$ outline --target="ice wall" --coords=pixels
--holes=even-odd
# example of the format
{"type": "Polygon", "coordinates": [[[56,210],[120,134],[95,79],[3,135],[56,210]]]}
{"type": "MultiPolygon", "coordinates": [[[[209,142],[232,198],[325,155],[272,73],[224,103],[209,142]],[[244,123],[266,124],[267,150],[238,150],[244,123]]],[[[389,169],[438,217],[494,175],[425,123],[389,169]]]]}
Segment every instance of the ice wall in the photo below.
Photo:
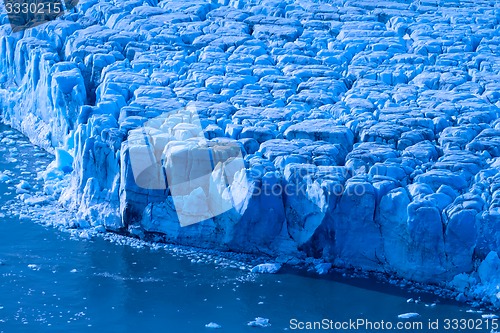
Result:
{"type": "MultiPolygon", "coordinates": [[[[177,243],[237,251],[317,257],[337,265],[386,272],[418,281],[443,283],[462,273],[481,282],[476,269],[496,260],[500,244],[500,121],[499,32],[500,6],[494,1],[325,1],[133,1],[85,0],[63,18],[21,33],[10,33],[5,15],[0,16],[0,104],[4,121],[26,133],[35,142],[56,152],[58,161],[47,174],[47,191],[77,213],[80,227],[104,226],[110,230],[177,243]],[[160,116],[184,108],[195,108],[208,141],[227,140],[242,147],[249,187],[234,208],[198,224],[183,228],[179,223],[170,189],[139,187],[131,165],[131,154],[140,147],[133,134],[146,128],[160,116]]],[[[139,143],[160,164],[161,156],[155,155],[155,143],[167,140],[161,132],[148,131],[152,144],[139,143]]],[[[454,287],[466,291],[468,284],[456,278],[454,287]]],[[[198,155],[192,148],[182,146],[193,159],[198,155]]],[[[241,173],[226,186],[236,188],[241,173]]]]}

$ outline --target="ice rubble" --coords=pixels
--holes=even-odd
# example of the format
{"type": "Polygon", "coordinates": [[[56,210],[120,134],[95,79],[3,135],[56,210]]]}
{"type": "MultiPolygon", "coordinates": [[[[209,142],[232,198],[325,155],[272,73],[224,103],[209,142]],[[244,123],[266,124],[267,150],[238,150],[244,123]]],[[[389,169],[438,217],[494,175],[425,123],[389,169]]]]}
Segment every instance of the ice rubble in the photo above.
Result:
{"type": "MultiPolygon", "coordinates": [[[[11,33],[5,14],[1,14],[0,61],[0,104],[3,120],[29,136],[32,141],[56,153],[56,160],[44,174],[46,194],[78,212],[76,226],[99,226],[144,238],[156,233],[167,242],[236,251],[318,257],[334,265],[386,272],[415,281],[445,283],[467,296],[477,296],[499,305],[498,283],[487,276],[498,274],[496,261],[500,245],[500,144],[499,5],[491,1],[460,2],[456,1],[272,1],[266,0],[172,1],[143,1],[81,0],[76,8],[60,19],[20,33],[11,33]],[[206,142],[217,144],[223,142],[240,148],[246,171],[236,170],[226,183],[216,169],[207,171],[213,187],[183,193],[187,215],[206,216],[206,221],[181,228],[177,211],[180,207],[159,173],[155,188],[140,186],[131,164],[137,150],[159,162],[153,143],[172,145],[172,137],[181,142],[192,135],[193,128],[183,125],[166,137],[161,115],[186,109],[197,109],[206,142]],[[235,196],[234,207],[215,213],[199,205],[212,188],[225,200],[235,196]],[[146,129],[151,142],[138,139],[146,129]]],[[[194,169],[180,168],[183,177],[193,178],[194,169]]],[[[197,157],[200,151],[184,143],[184,150],[197,157]]]]}

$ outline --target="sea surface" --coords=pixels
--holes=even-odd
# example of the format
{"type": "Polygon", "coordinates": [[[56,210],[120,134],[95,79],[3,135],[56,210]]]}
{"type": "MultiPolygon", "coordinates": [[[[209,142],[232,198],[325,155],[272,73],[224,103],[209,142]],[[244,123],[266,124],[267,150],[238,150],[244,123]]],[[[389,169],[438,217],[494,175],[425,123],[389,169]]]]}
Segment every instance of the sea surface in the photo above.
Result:
{"type": "MultiPolygon", "coordinates": [[[[468,306],[439,298],[431,294],[417,293],[385,283],[340,275],[322,277],[306,272],[285,271],[272,275],[250,273],[247,266],[218,259],[217,255],[204,253],[184,255],[171,249],[131,246],[109,241],[103,237],[77,237],[72,233],[37,223],[31,218],[12,209],[13,203],[20,200],[15,187],[21,178],[26,179],[31,187],[26,194],[30,195],[40,189],[41,183],[36,181],[37,171],[49,162],[51,157],[27,142],[26,138],[2,124],[0,130],[0,172],[9,176],[10,181],[0,181],[0,332],[166,332],[170,333],[223,332],[269,332],[300,331],[298,327],[308,328],[307,322],[323,321],[329,323],[328,330],[305,330],[301,331],[359,332],[401,331],[406,332],[490,332],[494,320],[481,317],[492,312],[477,312],[468,306]],[[335,330],[335,322],[342,324],[350,320],[359,323],[363,320],[369,326],[335,330]],[[467,329],[453,329],[454,319],[458,325],[469,324],[467,329]],[[404,319],[397,316],[417,312],[414,318],[404,319]],[[397,322],[408,325],[408,329],[398,329],[397,322]],[[266,327],[248,326],[252,322],[266,327]],[[383,319],[386,330],[380,329],[383,319]],[[429,328],[429,320],[434,324],[433,328],[429,328]],[[421,322],[423,327],[413,326],[421,322]]],[[[55,220],[66,218],[55,211],[50,218],[55,220]]]]}

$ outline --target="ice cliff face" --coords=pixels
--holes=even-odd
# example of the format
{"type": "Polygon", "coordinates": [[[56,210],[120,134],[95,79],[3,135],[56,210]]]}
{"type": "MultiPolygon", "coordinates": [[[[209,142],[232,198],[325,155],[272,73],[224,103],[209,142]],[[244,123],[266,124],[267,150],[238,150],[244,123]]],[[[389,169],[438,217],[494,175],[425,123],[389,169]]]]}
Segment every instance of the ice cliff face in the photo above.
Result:
{"type": "MultiPolygon", "coordinates": [[[[12,34],[5,15],[1,15],[0,60],[0,105],[4,121],[23,131],[35,142],[55,152],[57,160],[45,176],[47,193],[78,212],[78,225],[85,227],[104,225],[108,230],[127,231],[140,237],[154,236],[169,242],[238,251],[314,256],[338,265],[392,273],[401,277],[427,282],[455,281],[454,286],[466,293],[473,281],[494,285],[484,272],[495,271],[500,245],[500,74],[500,7],[495,1],[328,1],[155,1],[81,0],[75,10],[60,19],[24,32],[12,34]],[[173,161],[175,152],[182,151],[190,161],[201,159],[199,149],[191,141],[193,126],[169,127],[162,115],[180,110],[196,110],[207,142],[240,146],[245,172],[235,171],[229,181],[185,194],[183,205],[191,214],[203,216],[218,204],[200,206],[214,187],[222,197],[246,181],[246,190],[231,194],[235,205],[199,223],[184,227],[179,224],[176,204],[167,181],[158,173],[158,187],[140,186],[131,163],[139,150],[161,169],[173,161]]],[[[196,166],[185,164],[178,170],[182,177],[194,177],[196,166]]],[[[209,173],[214,180],[222,174],[209,173]]]]}

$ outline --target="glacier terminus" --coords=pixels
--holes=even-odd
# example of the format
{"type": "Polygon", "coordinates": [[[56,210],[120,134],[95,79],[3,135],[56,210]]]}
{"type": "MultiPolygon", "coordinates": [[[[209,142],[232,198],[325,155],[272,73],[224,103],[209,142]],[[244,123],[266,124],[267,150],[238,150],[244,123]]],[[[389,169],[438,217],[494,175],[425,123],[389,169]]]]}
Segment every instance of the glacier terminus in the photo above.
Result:
{"type": "Polygon", "coordinates": [[[288,261],[316,258],[319,272],[325,273],[334,267],[382,273],[410,281],[441,286],[456,293],[458,299],[476,300],[500,308],[500,3],[495,1],[421,0],[356,1],[346,0],[161,0],[81,0],[55,20],[14,32],[4,7],[0,13],[0,111],[3,122],[22,132],[34,143],[54,154],[55,159],[43,173],[44,200],[56,202],[74,213],[73,228],[105,230],[147,240],[241,253],[262,254],[271,257],[276,264],[264,264],[254,270],[272,273],[288,261]]]}

